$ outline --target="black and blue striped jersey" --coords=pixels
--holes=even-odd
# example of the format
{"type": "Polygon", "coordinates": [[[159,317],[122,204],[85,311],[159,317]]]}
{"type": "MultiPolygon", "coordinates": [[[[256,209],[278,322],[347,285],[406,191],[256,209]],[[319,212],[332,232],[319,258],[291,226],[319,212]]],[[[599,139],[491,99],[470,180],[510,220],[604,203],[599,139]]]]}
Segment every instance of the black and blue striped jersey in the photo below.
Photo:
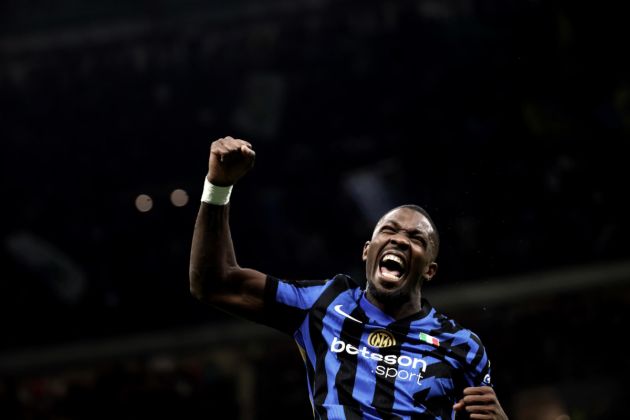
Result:
{"type": "Polygon", "coordinates": [[[284,281],[268,276],[265,294],[265,311],[260,322],[292,335],[296,341],[305,363],[310,396],[315,419],[454,419],[452,406],[461,397],[463,388],[471,386],[491,385],[489,360],[481,342],[475,334],[434,309],[425,298],[422,302],[422,310],[418,313],[400,320],[393,319],[368,301],[363,290],[348,276],[338,275],[328,281],[284,281]]]}

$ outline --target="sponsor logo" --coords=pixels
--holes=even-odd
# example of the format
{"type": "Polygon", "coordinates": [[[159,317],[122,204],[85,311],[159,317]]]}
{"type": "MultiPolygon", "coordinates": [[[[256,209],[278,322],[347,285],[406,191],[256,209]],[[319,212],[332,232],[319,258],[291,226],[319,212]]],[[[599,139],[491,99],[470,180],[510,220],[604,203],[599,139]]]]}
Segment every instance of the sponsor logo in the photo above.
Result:
{"type": "Polygon", "coordinates": [[[334,308],[335,311],[341,315],[354,321],[362,324],[363,322],[353,317],[342,310],[342,305],[336,305],[334,308]]]}
{"type": "Polygon", "coordinates": [[[369,334],[367,341],[370,346],[378,348],[382,348],[391,347],[396,345],[396,341],[394,336],[389,332],[385,330],[376,330],[369,334]]]}
{"type": "MultiPolygon", "coordinates": [[[[373,372],[374,373],[385,378],[394,378],[405,381],[414,381],[418,384],[421,384],[422,375],[426,370],[427,364],[423,359],[406,355],[384,354],[373,352],[365,346],[357,347],[347,343],[334,336],[329,350],[333,353],[340,353],[344,352],[350,355],[356,355],[368,360],[379,362],[373,372]]],[[[392,334],[384,330],[374,331],[377,332],[384,332],[390,335],[392,334]]]]}

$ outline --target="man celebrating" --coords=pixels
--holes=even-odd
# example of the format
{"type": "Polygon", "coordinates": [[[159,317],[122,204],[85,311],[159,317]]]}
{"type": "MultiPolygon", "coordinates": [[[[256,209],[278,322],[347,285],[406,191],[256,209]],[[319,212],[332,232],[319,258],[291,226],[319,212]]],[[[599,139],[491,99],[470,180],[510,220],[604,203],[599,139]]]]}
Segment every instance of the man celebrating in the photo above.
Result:
{"type": "Polygon", "coordinates": [[[403,205],[390,211],[376,224],[371,240],[365,243],[362,256],[366,269],[367,286],[364,291],[348,276],[339,274],[326,281],[287,282],[237,264],[229,226],[229,201],[233,186],[254,164],[255,154],[249,142],[227,137],[211,143],[209,167],[193,237],[190,264],[190,290],[195,297],[233,314],[276,328],[293,336],[305,361],[311,402],[315,419],[451,419],[460,414],[473,419],[507,419],[491,385],[490,364],[483,345],[476,335],[435,310],[421,295],[422,285],[436,274],[439,234],[426,210],[414,205],[403,205]]]}

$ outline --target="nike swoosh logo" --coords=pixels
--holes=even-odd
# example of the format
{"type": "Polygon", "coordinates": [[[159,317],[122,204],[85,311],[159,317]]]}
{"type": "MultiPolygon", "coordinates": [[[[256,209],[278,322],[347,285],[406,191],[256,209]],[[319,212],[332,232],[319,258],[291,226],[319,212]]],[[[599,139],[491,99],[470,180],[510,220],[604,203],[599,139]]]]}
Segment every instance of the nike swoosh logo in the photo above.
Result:
{"type": "Polygon", "coordinates": [[[342,305],[336,305],[334,308],[335,311],[345,317],[350,319],[354,321],[362,324],[363,322],[357,319],[346,313],[341,309],[342,307],[342,305]]]}

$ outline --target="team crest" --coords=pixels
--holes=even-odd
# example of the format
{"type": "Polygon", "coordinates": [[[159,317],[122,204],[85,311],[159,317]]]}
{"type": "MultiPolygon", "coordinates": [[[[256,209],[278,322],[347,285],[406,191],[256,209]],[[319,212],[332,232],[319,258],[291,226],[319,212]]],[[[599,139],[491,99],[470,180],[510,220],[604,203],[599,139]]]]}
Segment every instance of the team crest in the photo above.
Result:
{"type": "Polygon", "coordinates": [[[396,340],[393,334],[388,331],[384,330],[377,330],[370,333],[367,340],[369,345],[373,347],[382,348],[391,347],[396,345],[396,340]]]}

